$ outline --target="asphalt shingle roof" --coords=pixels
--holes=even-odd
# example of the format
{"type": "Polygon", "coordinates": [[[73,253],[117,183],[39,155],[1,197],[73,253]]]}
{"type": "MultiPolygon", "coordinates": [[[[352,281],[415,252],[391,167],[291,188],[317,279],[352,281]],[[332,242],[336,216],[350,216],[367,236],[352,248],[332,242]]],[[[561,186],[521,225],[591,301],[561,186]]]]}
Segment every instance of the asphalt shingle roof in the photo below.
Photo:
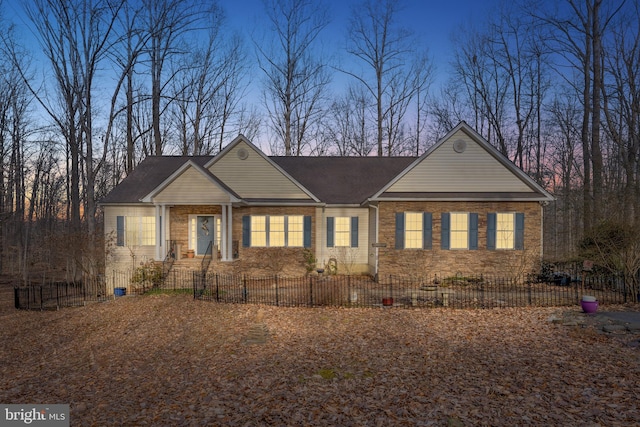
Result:
{"type": "Polygon", "coordinates": [[[360,204],[377,192],[385,185],[417,159],[413,157],[271,157],[271,159],[323,202],[331,204],[360,204]]]}
{"type": "Polygon", "coordinates": [[[101,200],[102,204],[117,203],[139,203],[142,198],[147,195],[160,184],[175,172],[189,160],[203,167],[213,156],[149,156],[142,161],[125,179],[101,200]]]}
{"type": "MultiPolygon", "coordinates": [[[[333,204],[360,204],[377,192],[386,184],[414,161],[416,157],[270,157],[270,159],[324,203],[333,204]]],[[[203,167],[213,156],[150,156],[140,163],[133,172],[129,175],[104,198],[100,203],[137,203],[175,172],[189,160],[203,167]]]]}

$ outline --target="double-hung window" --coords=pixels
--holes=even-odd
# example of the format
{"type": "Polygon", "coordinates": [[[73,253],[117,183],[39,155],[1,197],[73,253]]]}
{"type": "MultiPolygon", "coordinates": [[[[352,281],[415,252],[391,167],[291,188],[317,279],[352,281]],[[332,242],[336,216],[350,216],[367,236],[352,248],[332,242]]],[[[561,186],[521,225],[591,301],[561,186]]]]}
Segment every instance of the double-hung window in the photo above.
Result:
{"type": "Polygon", "coordinates": [[[478,249],[478,213],[457,212],[441,213],[441,249],[467,249],[474,250],[478,249]]]}
{"type": "Polygon", "coordinates": [[[327,247],[358,247],[358,225],[359,221],[357,216],[352,217],[327,217],[326,231],[327,247]]]}
{"type": "Polygon", "coordinates": [[[153,216],[117,216],[117,246],[154,246],[156,242],[156,218],[153,216]]]}
{"type": "Polygon", "coordinates": [[[248,215],[243,217],[243,247],[311,247],[311,217],[299,215],[248,215]]]}
{"type": "Polygon", "coordinates": [[[468,249],[469,245],[469,213],[451,213],[450,216],[450,249],[468,249]]]}
{"type": "Polygon", "coordinates": [[[491,250],[509,250],[511,249],[520,250],[524,249],[524,213],[501,213],[491,213],[487,214],[487,248],[491,250]]]}
{"type": "Polygon", "coordinates": [[[496,213],[496,249],[514,249],[515,239],[515,214],[511,213],[496,213]]]}
{"type": "Polygon", "coordinates": [[[400,212],[396,214],[396,238],[395,245],[396,249],[432,249],[432,214],[428,212],[400,212]]]}

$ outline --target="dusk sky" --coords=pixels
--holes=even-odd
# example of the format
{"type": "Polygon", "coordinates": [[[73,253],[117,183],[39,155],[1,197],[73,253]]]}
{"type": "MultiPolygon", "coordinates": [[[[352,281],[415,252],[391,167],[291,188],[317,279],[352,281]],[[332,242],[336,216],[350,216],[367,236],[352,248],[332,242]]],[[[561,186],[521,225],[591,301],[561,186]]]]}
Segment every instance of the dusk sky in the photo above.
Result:
{"type": "MultiPolygon", "coordinates": [[[[474,21],[483,22],[485,18],[502,0],[448,0],[444,1],[424,0],[403,0],[403,8],[399,14],[399,18],[415,35],[422,48],[427,49],[435,67],[436,86],[445,81],[448,70],[448,63],[452,60],[451,47],[451,37],[459,27],[471,25],[474,21]]],[[[248,46],[251,46],[251,35],[261,34],[269,24],[264,14],[263,0],[219,0],[218,4],[224,9],[229,29],[244,35],[248,46]]],[[[348,29],[348,24],[352,5],[360,4],[361,0],[326,0],[330,8],[332,22],[323,34],[323,41],[332,55],[337,55],[342,64],[349,59],[344,52],[348,29]]],[[[15,23],[22,43],[34,47],[34,58],[38,64],[39,48],[33,41],[29,20],[24,16],[23,5],[19,0],[5,0],[0,2],[3,6],[4,20],[15,23]]],[[[255,87],[250,90],[256,91],[255,87]]]]}
{"type": "MultiPolygon", "coordinates": [[[[475,20],[482,20],[501,0],[403,0],[404,7],[399,15],[402,22],[409,28],[428,50],[436,67],[437,79],[441,80],[445,78],[447,65],[451,58],[451,35],[462,26],[467,26],[475,20]]],[[[263,0],[220,0],[219,4],[224,8],[231,28],[250,35],[252,30],[261,22],[265,24],[263,0]]],[[[352,5],[359,4],[361,0],[326,0],[331,9],[332,22],[325,32],[326,39],[331,40],[337,45],[330,46],[335,50],[343,47],[347,36],[349,18],[352,5]]]]}
{"type": "MultiPolygon", "coordinates": [[[[426,50],[431,58],[434,72],[430,92],[434,94],[438,93],[447,80],[453,55],[451,39],[453,34],[461,28],[467,28],[472,25],[482,26],[490,14],[502,0],[402,0],[403,7],[398,14],[398,21],[413,33],[418,44],[418,50],[426,50]]],[[[231,32],[237,32],[244,36],[246,48],[253,66],[248,77],[245,99],[247,103],[260,109],[262,105],[261,97],[263,74],[257,67],[257,62],[254,55],[253,39],[261,40],[269,37],[270,23],[264,12],[264,0],[217,0],[225,12],[227,29],[231,32]]],[[[362,0],[325,0],[330,7],[331,23],[323,32],[321,38],[323,50],[339,68],[350,69],[349,62],[353,60],[345,51],[348,35],[348,27],[352,6],[360,4],[362,0]]],[[[32,60],[31,65],[36,75],[46,75],[50,67],[42,56],[41,48],[35,40],[30,21],[24,16],[24,3],[19,0],[0,0],[3,10],[3,21],[16,24],[16,31],[20,44],[31,49],[32,60]]],[[[334,93],[342,92],[347,83],[353,78],[339,72],[333,73],[332,89],[334,93]]],[[[97,91],[111,86],[113,82],[107,67],[102,69],[104,79],[98,80],[95,87],[97,91]]]]}

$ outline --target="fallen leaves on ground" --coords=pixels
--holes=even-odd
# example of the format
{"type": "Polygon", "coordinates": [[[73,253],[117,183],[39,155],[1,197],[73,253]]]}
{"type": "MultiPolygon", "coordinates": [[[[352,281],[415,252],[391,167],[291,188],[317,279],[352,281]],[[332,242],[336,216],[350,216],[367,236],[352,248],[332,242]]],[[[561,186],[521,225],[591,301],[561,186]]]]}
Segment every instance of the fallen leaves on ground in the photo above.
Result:
{"type": "Polygon", "coordinates": [[[4,403],[69,403],[72,426],[135,425],[224,425],[237,426],[272,425],[423,425],[490,426],[515,425],[630,425],[640,423],[640,352],[598,334],[551,323],[547,319],[558,309],[542,308],[479,310],[416,310],[390,309],[290,308],[219,304],[194,300],[188,296],[159,296],[121,297],[108,302],[51,312],[1,311],[0,401],[4,403]]]}

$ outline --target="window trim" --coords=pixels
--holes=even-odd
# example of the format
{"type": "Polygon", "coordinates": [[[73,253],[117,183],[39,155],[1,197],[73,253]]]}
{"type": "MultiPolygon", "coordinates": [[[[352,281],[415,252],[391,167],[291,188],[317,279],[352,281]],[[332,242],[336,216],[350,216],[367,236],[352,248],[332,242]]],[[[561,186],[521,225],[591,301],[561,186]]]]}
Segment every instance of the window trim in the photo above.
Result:
{"type": "Polygon", "coordinates": [[[158,224],[154,215],[118,215],[116,218],[116,246],[123,247],[131,247],[135,246],[144,247],[152,247],[156,245],[158,238],[158,224]],[[148,230],[148,236],[144,236],[143,218],[152,218],[152,222],[148,223],[153,225],[153,230],[148,230]],[[132,227],[127,227],[127,222],[135,223],[135,230],[127,232],[127,229],[132,227]],[[134,232],[137,237],[137,242],[131,242],[132,236],[134,232]],[[151,243],[147,244],[143,244],[147,240],[151,240],[151,243]]]}
{"type": "Polygon", "coordinates": [[[525,214],[522,212],[489,212],[487,215],[487,249],[492,250],[524,250],[525,228],[525,214]],[[497,248],[497,213],[512,213],[514,216],[514,229],[513,248],[509,249],[505,248],[497,248]]]}
{"type": "Polygon", "coordinates": [[[395,244],[395,249],[421,250],[428,250],[432,249],[433,231],[433,216],[431,212],[412,211],[396,212],[396,222],[395,235],[396,239],[395,244]],[[407,214],[416,214],[421,216],[420,223],[420,230],[409,230],[412,231],[419,231],[420,235],[420,246],[411,247],[407,247],[407,214]]]}
{"type": "MultiPolygon", "coordinates": [[[[272,215],[267,214],[263,215],[243,215],[242,220],[242,235],[243,247],[252,248],[275,248],[279,247],[292,248],[307,248],[311,247],[311,216],[301,215],[272,215]],[[271,217],[284,217],[284,244],[275,246],[271,244],[271,217]],[[265,245],[256,246],[253,242],[252,220],[256,217],[265,217],[265,230],[261,230],[260,233],[264,233],[265,245]],[[300,240],[300,244],[291,245],[289,235],[290,231],[289,226],[289,218],[298,217],[302,218],[302,235],[300,240]]],[[[300,231],[293,231],[297,233],[300,231]]]]}
{"type": "Polygon", "coordinates": [[[359,216],[328,216],[326,219],[326,248],[342,247],[349,248],[347,247],[356,248],[359,246],[359,216]],[[348,222],[348,227],[349,245],[336,246],[336,218],[351,218],[348,222]]]}
{"type": "Polygon", "coordinates": [[[445,212],[441,213],[441,249],[446,250],[478,250],[478,213],[472,212],[461,212],[457,211],[455,212],[445,212]],[[466,231],[467,237],[467,244],[465,248],[460,247],[452,248],[451,245],[452,236],[451,225],[451,214],[466,214],[467,218],[467,227],[466,231]]]}

